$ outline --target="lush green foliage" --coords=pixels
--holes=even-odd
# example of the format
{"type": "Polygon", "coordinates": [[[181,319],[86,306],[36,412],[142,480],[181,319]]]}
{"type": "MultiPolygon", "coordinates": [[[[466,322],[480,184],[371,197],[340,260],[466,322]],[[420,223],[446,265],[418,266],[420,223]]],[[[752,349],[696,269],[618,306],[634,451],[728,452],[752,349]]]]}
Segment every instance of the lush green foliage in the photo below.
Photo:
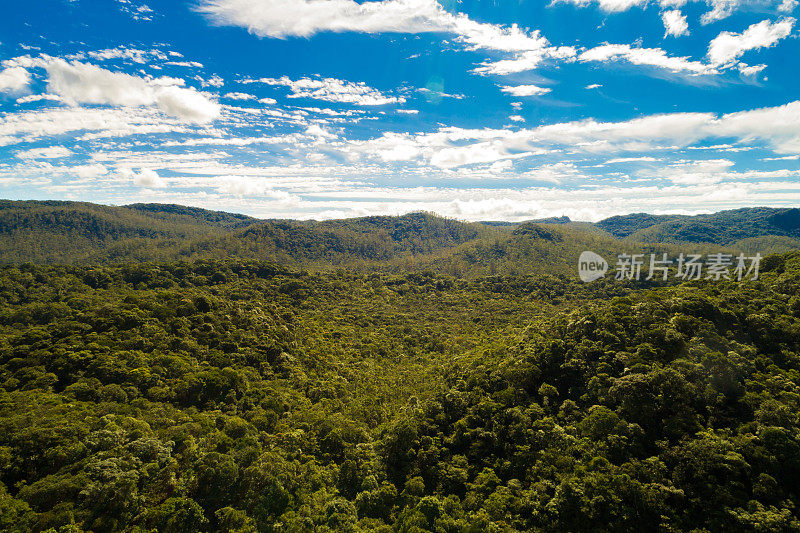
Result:
{"type": "Polygon", "coordinates": [[[613,217],[595,224],[569,221],[565,216],[520,224],[464,223],[426,213],[414,213],[399,217],[370,217],[329,221],[259,220],[243,216],[175,205],[141,204],[119,207],[70,202],[22,202],[0,201],[0,263],[89,264],[215,260],[232,258],[276,262],[282,265],[319,270],[342,267],[367,271],[401,272],[430,270],[458,277],[472,277],[498,274],[571,273],[580,252],[588,248],[610,258],[618,253],[705,252],[718,251],[721,245],[732,251],[779,253],[800,248],[800,218],[797,210],[763,208],[729,211],[699,217],[636,215],[613,217]]]}
{"type": "Polygon", "coordinates": [[[22,531],[64,527],[90,531],[344,531],[685,530],[782,530],[796,529],[800,446],[797,429],[800,370],[798,354],[800,259],[793,256],[768,262],[765,280],[757,283],[646,288],[612,282],[584,285],[560,277],[498,276],[468,281],[428,274],[301,273],[260,262],[186,263],[108,267],[4,267],[0,272],[0,513],[4,529],[22,531]]]}
{"type": "MultiPolygon", "coordinates": [[[[800,531],[800,252],[766,258],[760,281],[669,283],[601,281],[582,285],[573,273],[578,254],[588,248],[609,257],[619,253],[679,252],[680,246],[615,239],[602,231],[567,221],[493,226],[460,223],[425,214],[325,222],[264,221],[177,206],[141,205],[117,208],[51,202],[30,204],[0,203],[0,256],[9,264],[0,268],[0,531],[447,532],[526,531],[800,531]]],[[[754,248],[779,238],[764,234],[749,241],[754,248]]]]}
{"type": "Polygon", "coordinates": [[[745,208],[716,213],[693,216],[636,214],[612,217],[597,223],[598,226],[619,238],[625,237],[637,241],[656,243],[713,243],[724,245],[737,246],[742,240],[768,236],[784,238],[782,245],[790,244],[791,249],[798,249],[800,234],[800,208],[745,208]]]}

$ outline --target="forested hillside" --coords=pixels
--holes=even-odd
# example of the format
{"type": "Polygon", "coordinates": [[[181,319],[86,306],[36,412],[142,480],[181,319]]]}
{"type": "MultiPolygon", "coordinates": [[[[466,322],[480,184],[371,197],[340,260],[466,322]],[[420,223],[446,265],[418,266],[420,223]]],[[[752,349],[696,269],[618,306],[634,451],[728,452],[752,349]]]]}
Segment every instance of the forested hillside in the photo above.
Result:
{"type": "MultiPolygon", "coordinates": [[[[758,280],[640,281],[607,278],[583,284],[575,272],[578,254],[589,249],[611,260],[619,253],[736,252],[740,248],[704,241],[668,244],[635,240],[647,217],[633,216],[610,229],[564,220],[503,225],[468,224],[425,213],[321,222],[264,220],[185,207],[150,204],[113,207],[58,202],[0,203],[0,428],[0,530],[22,532],[327,532],[800,531],[800,251],[766,257],[758,280]]],[[[790,237],[793,212],[784,210],[751,225],[769,229],[745,241],[756,250],[777,237],[765,232],[781,226],[790,237]]]]}
{"type": "Polygon", "coordinates": [[[271,261],[286,266],[322,270],[341,267],[392,272],[432,270],[443,274],[472,277],[497,274],[527,274],[544,271],[564,273],[572,269],[581,251],[588,248],[605,254],[691,251],[701,253],[723,249],[733,252],[779,253],[800,248],[800,210],[759,208],[728,211],[696,217],[636,214],[610,218],[596,224],[572,221],[563,216],[522,223],[467,223],[420,212],[397,217],[383,216],[324,221],[261,220],[241,215],[168,204],[136,204],[118,207],[74,202],[22,202],[0,201],[0,263],[93,264],[237,259],[271,261]]]}
{"type": "Polygon", "coordinates": [[[468,224],[425,213],[414,213],[399,217],[371,217],[330,221],[259,220],[241,215],[166,204],[137,204],[119,207],[70,202],[21,202],[1,201],[0,206],[0,263],[30,262],[49,264],[96,264],[103,263],[221,259],[232,258],[276,261],[284,265],[325,267],[386,260],[404,256],[418,256],[497,234],[497,230],[478,224],[468,224]]]}
{"type": "Polygon", "coordinates": [[[800,248],[800,208],[746,208],[696,216],[636,214],[607,218],[596,225],[619,238],[651,243],[712,243],[740,248],[750,251],[758,250],[764,253],[787,251],[800,248]]]}
{"type": "Polygon", "coordinates": [[[76,202],[0,201],[0,262],[83,263],[107,260],[138,260],[131,252],[137,249],[151,249],[148,255],[157,256],[182,242],[228,232],[257,221],[247,216],[175,206],[155,204],[137,204],[127,207],[118,207],[76,202]]]}
{"type": "Polygon", "coordinates": [[[710,531],[798,530],[800,358],[799,255],[770,258],[760,281],[716,284],[708,282],[666,287],[608,281],[587,285],[565,277],[497,276],[467,281],[429,274],[300,273],[261,262],[182,263],[109,267],[5,267],[0,270],[0,528],[11,531],[40,531],[72,524],[70,531],[622,531],[706,529],[710,531]]]}

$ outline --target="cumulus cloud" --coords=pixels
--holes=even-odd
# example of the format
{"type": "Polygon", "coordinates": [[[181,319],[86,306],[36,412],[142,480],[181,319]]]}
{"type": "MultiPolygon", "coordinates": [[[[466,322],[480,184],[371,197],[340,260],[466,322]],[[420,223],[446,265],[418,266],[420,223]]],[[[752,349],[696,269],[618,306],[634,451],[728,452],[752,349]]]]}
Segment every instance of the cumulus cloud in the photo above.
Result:
{"type": "Polygon", "coordinates": [[[90,179],[102,176],[108,173],[108,169],[104,165],[97,163],[91,163],[93,164],[79,165],[70,168],[69,172],[73,173],[82,179],[90,179]]]}
{"type": "Polygon", "coordinates": [[[522,85],[518,86],[505,86],[501,87],[501,90],[506,93],[519,97],[534,96],[540,96],[551,92],[553,89],[541,87],[534,85],[522,85]]]}
{"type": "Polygon", "coordinates": [[[403,97],[387,96],[378,90],[368,86],[362,82],[353,82],[331,78],[314,79],[306,77],[295,80],[285,76],[280,78],[263,78],[257,81],[271,85],[287,87],[291,92],[287,97],[292,98],[307,98],[331,102],[346,103],[367,106],[375,106],[399,103],[403,103],[407,100],[403,97]]]}
{"type": "Polygon", "coordinates": [[[442,31],[442,20],[447,18],[447,12],[434,0],[388,0],[367,2],[360,4],[352,0],[203,0],[197,9],[218,24],[240,26],[259,36],[283,38],[290,36],[308,37],[320,32],[411,33],[442,31]]]}
{"type": "Polygon", "coordinates": [[[207,123],[220,116],[220,106],[201,93],[195,90],[174,86],[167,87],[159,88],[156,92],[155,102],[160,109],[168,114],[190,122],[199,123],[207,123]]]}
{"type": "Polygon", "coordinates": [[[754,24],[741,33],[722,32],[709,44],[708,53],[709,60],[716,65],[722,65],[730,63],[736,60],[746,52],[750,50],[758,49],[772,46],[790,34],[795,22],[794,18],[789,17],[774,23],[767,20],[754,24]]]}
{"type": "Polygon", "coordinates": [[[765,69],[767,65],[766,64],[752,65],[752,66],[745,63],[740,62],[736,66],[743,76],[753,76],[759,73],[765,69]]]}
{"type": "Polygon", "coordinates": [[[131,179],[135,186],[147,188],[164,188],[167,184],[154,170],[145,168],[141,169],[137,172],[132,169],[127,168],[123,168],[119,170],[120,175],[127,179],[131,179]]]}
{"type": "Polygon", "coordinates": [[[13,93],[25,90],[28,86],[31,80],[30,74],[25,68],[18,66],[12,66],[0,71],[0,92],[13,93]]]}
{"type": "Polygon", "coordinates": [[[686,16],[679,10],[675,9],[673,10],[669,10],[662,13],[662,18],[665,28],[665,36],[673,36],[675,37],[687,35],[689,34],[689,28],[686,16]]]}
{"type": "Polygon", "coordinates": [[[204,94],[193,89],[178,86],[179,81],[172,78],[148,79],[119,72],[113,72],[93,65],[75,61],[70,63],[60,59],[54,59],[45,66],[48,74],[48,91],[57,95],[65,102],[73,105],[82,104],[99,104],[136,107],[156,105],[163,112],[188,122],[205,123],[216,119],[220,113],[220,106],[204,94]]]}

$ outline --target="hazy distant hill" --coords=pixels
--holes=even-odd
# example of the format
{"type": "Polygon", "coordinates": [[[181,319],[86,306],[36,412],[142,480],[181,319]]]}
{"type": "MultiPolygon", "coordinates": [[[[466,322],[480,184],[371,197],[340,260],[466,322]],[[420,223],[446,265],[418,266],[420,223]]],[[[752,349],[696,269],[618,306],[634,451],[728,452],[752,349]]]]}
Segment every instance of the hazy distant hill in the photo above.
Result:
{"type": "MultiPolygon", "coordinates": [[[[388,263],[396,266],[398,271],[431,271],[466,278],[493,275],[561,274],[572,274],[582,251],[590,250],[601,255],[610,263],[612,268],[618,254],[624,253],[633,254],[667,253],[674,257],[688,249],[683,245],[667,243],[645,243],[616,239],[605,232],[587,223],[553,224],[537,224],[528,222],[517,226],[512,232],[499,233],[492,237],[474,240],[453,248],[418,257],[413,260],[401,259],[388,263]]],[[[725,250],[733,252],[733,248],[707,244],[693,245],[691,250],[700,253],[710,253],[725,250]]]]}
{"type": "Polygon", "coordinates": [[[110,259],[126,260],[126,253],[108,257],[102,252],[116,248],[151,248],[156,250],[190,240],[225,233],[252,223],[257,220],[243,215],[225,213],[173,205],[145,204],[118,207],[79,202],[45,201],[0,201],[0,261],[7,262],[68,263],[110,259]]]}
{"type": "Polygon", "coordinates": [[[251,259],[270,259],[282,264],[301,265],[342,265],[360,262],[383,261],[403,256],[413,257],[449,249],[464,243],[489,236],[495,233],[492,229],[476,224],[461,222],[426,213],[412,213],[397,217],[382,216],[326,221],[267,221],[252,225],[244,229],[221,236],[192,242],[176,251],[180,257],[189,259],[233,256],[251,259]]]}
{"type": "Polygon", "coordinates": [[[416,256],[454,247],[469,241],[489,236],[497,231],[482,225],[461,222],[425,213],[413,213],[398,217],[380,216],[328,221],[261,220],[242,215],[169,204],[136,204],[125,206],[108,206],[86,203],[54,201],[0,201],[0,262],[68,263],[129,262],[238,258],[270,260],[293,266],[340,265],[357,262],[390,260],[401,255],[416,256]]]}
{"type": "Polygon", "coordinates": [[[760,248],[764,251],[777,252],[800,248],[800,208],[772,208],[761,207],[738,209],[694,216],[676,215],[652,215],[641,213],[611,217],[596,224],[616,237],[644,242],[695,243],[712,243],[729,246],[739,246],[750,249],[760,248]]]}
{"type": "Polygon", "coordinates": [[[768,253],[800,248],[800,209],[743,209],[707,215],[685,216],[636,214],[609,218],[596,224],[559,217],[519,223],[467,223],[421,212],[398,216],[378,216],[325,221],[261,220],[242,215],[169,204],[136,204],[125,206],[108,206],[76,202],[52,201],[0,201],[0,262],[68,263],[73,264],[218,259],[236,258],[273,261],[283,265],[315,269],[333,267],[422,271],[426,269],[468,276],[508,272],[531,272],[546,266],[552,270],[571,268],[581,251],[588,249],[613,257],[617,252],[677,251],[691,244],[693,249],[717,249],[722,246],[737,250],[768,253]]]}
{"type": "Polygon", "coordinates": [[[568,216],[562,216],[560,217],[548,217],[539,219],[535,219],[521,222],[493,221],[485,221],[479,222],[482,224],[499,227],[515,227],[524,224],[531,223],[554,224],[566,224],[572,222],[568,216]]]}
{"type": "Polygon", "coordinates": [[[259,220],[247,215],[207,210],[199,208],[172,204],[163,204],[151,203],[147,204],[140,203],[136,204],[130,204],[122,207],[165,220],[171,220],[179,217],[184,218],[198,224],[205,224],[226,227],[242,227],[253,223],[259,220]]]}

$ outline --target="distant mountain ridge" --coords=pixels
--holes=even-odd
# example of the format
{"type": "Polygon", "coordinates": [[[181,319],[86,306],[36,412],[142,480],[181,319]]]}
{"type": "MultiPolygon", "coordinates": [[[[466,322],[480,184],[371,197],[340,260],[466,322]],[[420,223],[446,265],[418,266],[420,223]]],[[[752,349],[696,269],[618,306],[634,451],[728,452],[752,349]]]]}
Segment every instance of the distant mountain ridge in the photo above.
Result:
{"type": "Polygon", "coordinates": [[[746,243],[750,247],[760,243],[763,247],[770,240],[794,247],[800,242],[792,242],[800,238],[800,208],[778,208],[758,207],[723,211],[716,213],[691,216],[685,215],[652,215],[641,213],[613,217],[600,221],[596,225],[616,237],[643,242],[663,242],[679,244],[692,243],[713,243],[728,246],[739,246],[746,243]]]}
{"type": "Polygon", "coordinates": [[[0,263],[62,263],[77,264],[238,258],[273,261],[288,266],[307,268],[351,267],[412,270],[432,269],[452,273],[525,272],[540,264],[563,270],[585,248],[609,254],[627,250],[678,250],[689,245],[704,249],[713,246],[766,253],[800,249],[800,208],[746,208],[698,216],[634,214],[611,217],[596,223],[571,221],[566,215],[516,223],[491,222],[469,223],[421,212],[397,216],[375,216],[335,220],[263,220],[244,215],[171,204],[143,203],[119,206],[63,201],[20,201],[0,200],[0,263]]]}

